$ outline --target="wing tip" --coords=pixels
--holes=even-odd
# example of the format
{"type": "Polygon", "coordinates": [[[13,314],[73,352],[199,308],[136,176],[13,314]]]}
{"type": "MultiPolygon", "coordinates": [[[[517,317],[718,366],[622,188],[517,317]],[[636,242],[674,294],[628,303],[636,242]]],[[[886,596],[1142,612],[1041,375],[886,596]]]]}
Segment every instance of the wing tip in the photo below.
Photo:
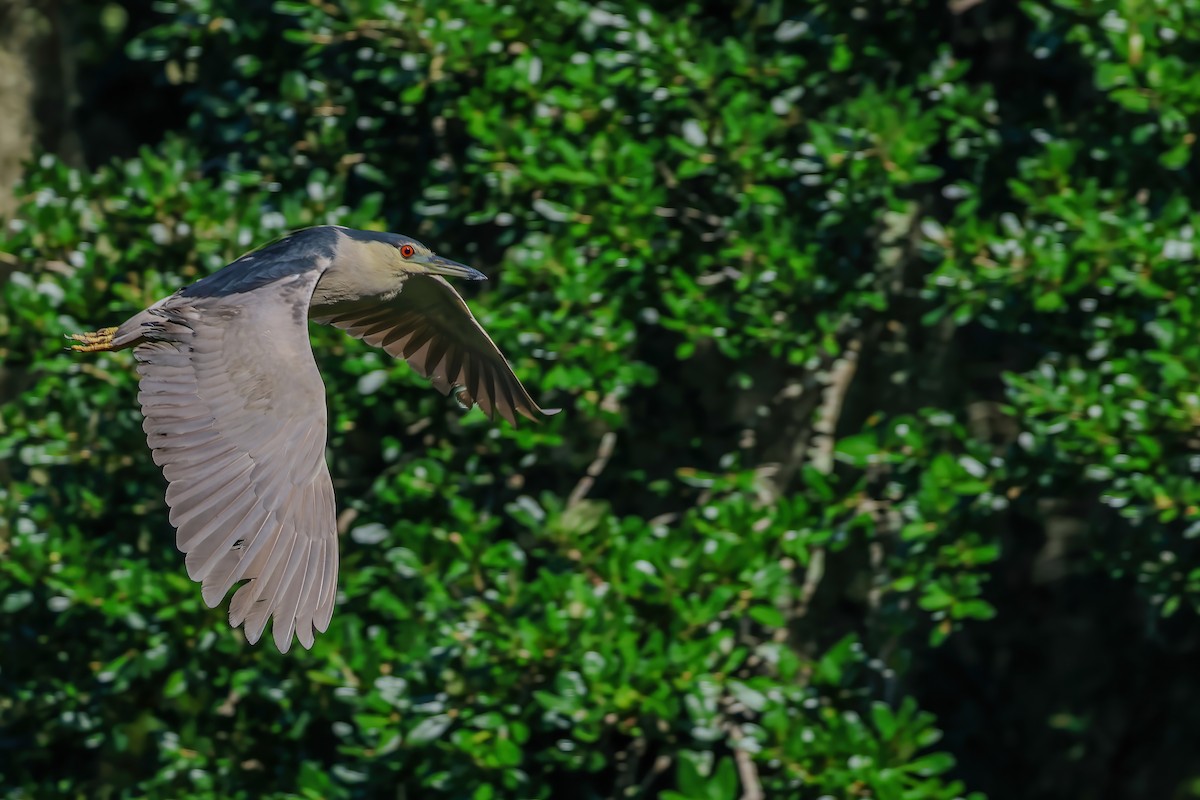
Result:
{"type": "Polygon", "coordinates": [[[315,641],[315,636],[311,624],[306,624],[301,626],[297,625],[296,636],[302,646],[307,650],[311,650],[315,641]]]}
{"type": "Polygon", "coordinates": [[[272,623],[274,643],[281,654],[286,654],[290,649],[294,639],[294,619],[285,621],[275,616],[272,623]]]}
{"type": "MultiPolygon", "coordinates": [[[[247,641],[251,645],[256,645],[261,637],[262,630],[253,630],[247,625],[243,627],[243,633],[247,641]]],[[[238,623],[234,626],[240,625],[242,623],[238,623]]]]}
{"type": "Polygon", "coordinates": [[[315,619],[312,625],[300,625],[298,619],[294,619],[289,622],[282,620],[276,615],[268,615],[261,624],[254,624],[248,619],[237,619],[231,613],[230,624],[234,629],[240,627],[248,644],[256,647],[266,630],[266,623],[270,621],[272,628],[272,640],[281,654],[288,654],[294,641],[298,641],[305,650],[311,650],[315,643],[314,627],[317,631],[324,632],[328,626],[328,621],[325,622],[325,627],[321,627],[315,619]]]}
{"type": "Polygon", "coordinates": [[[320,609],[318,617],[314,617],[314,626],[316,630],[323,633],[327,631],[332,619],[335,603],[331,601],[328,606],[320,609]]]}
{"type": "MultiPolygon", "coordinates": [[[[560,413],[564,409],[560,408],[543,408],[530,401],[532,408],[528,408],[523,405],[516,407],[521,416],[531,421],[536,424],[540,424],[544,421],[542,417],[551,417],[560,413]]],[[[517,425],[516,418],[509,419],[515,428],[517,425]]]]}
{"type": "Polygon", "coordinates": [[[218,592],[222,587],[215,583],[207,583],[202,585],[201,593],[203,601],[208,608],[216,608],[223,600],[227,590],[218,592]]]}

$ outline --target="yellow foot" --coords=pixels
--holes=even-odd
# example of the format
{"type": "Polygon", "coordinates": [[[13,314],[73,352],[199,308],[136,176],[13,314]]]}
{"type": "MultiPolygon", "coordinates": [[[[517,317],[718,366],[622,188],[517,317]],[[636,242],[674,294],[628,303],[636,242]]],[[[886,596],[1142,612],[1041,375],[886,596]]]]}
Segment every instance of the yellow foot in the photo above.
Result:
{"type": "Polygon", "coordinates": [[[93,332],[71,334],[66,337],[80,343],[72,346],[72,350],[79,352],[90,352],[111,350],[114,337],[117,327],[106,327],[93,332]]]}

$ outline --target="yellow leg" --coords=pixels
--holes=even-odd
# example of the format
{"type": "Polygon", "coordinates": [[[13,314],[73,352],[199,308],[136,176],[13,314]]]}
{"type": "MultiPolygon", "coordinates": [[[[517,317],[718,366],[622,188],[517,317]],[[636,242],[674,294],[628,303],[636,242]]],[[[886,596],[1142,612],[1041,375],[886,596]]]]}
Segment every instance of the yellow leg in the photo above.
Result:
{"type": "Polygon", "coordinates": [[[72,350],[79,352],[90,352],[111,350],[116,327],[106,327],[93,332],[71,334],[66,337],[80,343],[72,346],[72,350]]]}

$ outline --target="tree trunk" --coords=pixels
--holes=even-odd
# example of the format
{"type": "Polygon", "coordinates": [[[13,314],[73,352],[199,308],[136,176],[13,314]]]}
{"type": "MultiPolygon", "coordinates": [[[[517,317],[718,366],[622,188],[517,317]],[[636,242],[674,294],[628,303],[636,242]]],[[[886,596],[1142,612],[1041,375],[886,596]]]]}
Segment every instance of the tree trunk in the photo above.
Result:
{"type": "Polygon", "coordinates": [[[0,0],[0,118],[5,121],[0,127],[0,218],[6,217],[16,207],[14,189],[23,172],[23,165],[38,150],[56,153],[72,163],[80,163],[80,149],[72,118],[75,96],[73,76],[66,44],[67,38],[60,0],[0,0]]]}

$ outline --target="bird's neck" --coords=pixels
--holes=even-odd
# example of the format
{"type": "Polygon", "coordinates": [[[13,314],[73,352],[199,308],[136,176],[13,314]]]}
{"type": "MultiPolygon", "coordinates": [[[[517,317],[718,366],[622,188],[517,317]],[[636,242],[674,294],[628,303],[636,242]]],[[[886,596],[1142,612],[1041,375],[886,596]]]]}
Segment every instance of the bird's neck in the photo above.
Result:
{"type": "Polygon", "coordinates": [[[403,286],[404,278],[389,271],[366,269],[349,270],[333,267],[325,272],[315,287],[310,307],[314,316],[322,308],[367,302],[373,303],[384,302],[395,297],[403,286]]]}

